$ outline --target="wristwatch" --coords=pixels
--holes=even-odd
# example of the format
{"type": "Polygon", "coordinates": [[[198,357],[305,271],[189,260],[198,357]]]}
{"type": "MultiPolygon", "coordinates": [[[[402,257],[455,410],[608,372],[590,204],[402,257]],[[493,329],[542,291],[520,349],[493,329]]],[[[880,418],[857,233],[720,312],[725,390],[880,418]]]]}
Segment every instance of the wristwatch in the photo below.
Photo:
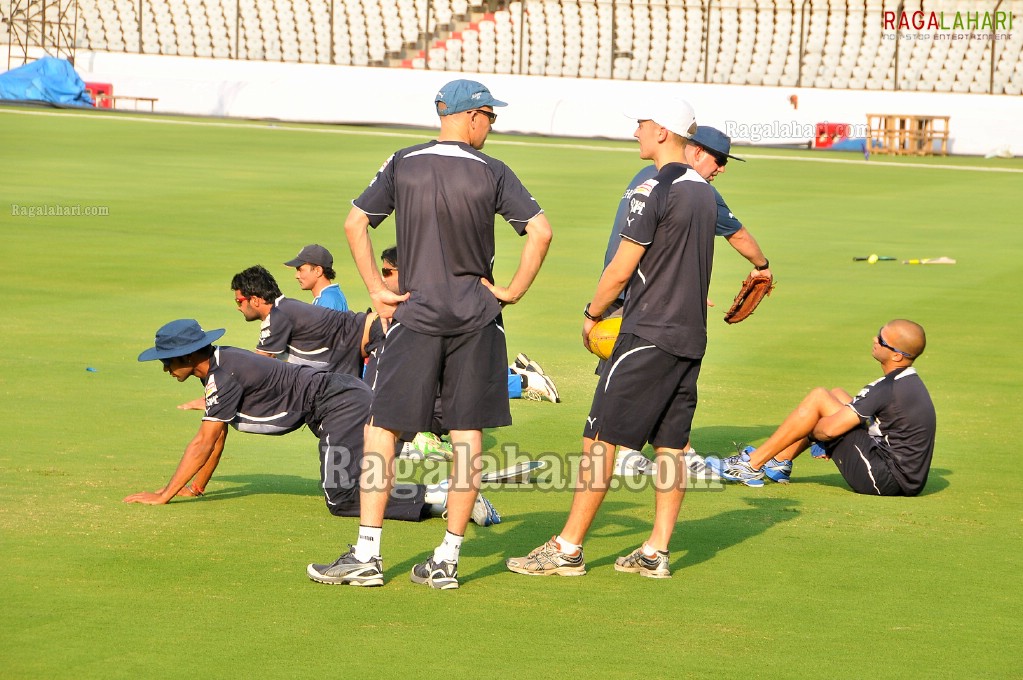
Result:
{"type": "Polygon", "coordinates": [[[757,271],[763,271],[769,269],[770,265],[769,261],[765,257],[765,261],[764,265],[760,266],[756,266],[753,268],[757,271]]]}
{"type": "Polygon", "coordinates": [[[587,303],[583,311],[585,317],[590,320],[596,322],[600,321],[602,317],[599,315],[592,315],[589,311],[589,303],[587,303]]]}

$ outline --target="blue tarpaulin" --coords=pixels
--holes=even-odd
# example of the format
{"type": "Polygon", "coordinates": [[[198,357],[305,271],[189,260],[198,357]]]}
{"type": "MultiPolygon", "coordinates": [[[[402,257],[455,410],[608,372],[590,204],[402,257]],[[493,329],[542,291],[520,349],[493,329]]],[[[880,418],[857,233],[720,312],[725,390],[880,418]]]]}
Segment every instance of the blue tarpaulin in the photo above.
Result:
{"type": "Polygon", "coordinates": [[[0,75],[0,100],[41,101],[58,105],[81,106],[93,106],[93,101],[85,89],[85,84],[68,61],[52,57],[46,57],[6,72],[0,75]]]}

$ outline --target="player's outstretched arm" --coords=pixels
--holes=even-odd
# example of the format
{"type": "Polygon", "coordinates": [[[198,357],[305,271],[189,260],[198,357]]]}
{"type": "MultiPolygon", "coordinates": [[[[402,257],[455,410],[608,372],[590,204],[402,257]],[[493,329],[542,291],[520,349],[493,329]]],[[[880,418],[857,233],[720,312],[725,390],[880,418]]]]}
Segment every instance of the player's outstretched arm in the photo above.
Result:
{"type": "Polygon", "coordinates": [[[483,285],[487,287],[503,305],[515,304],[525,295],[535,279],[546,256],[553,236],[551,227],[545,215],[541,213],[531,219],[526,225],[525,230],[527,239],[522,251],[519,265],[508,287],[495,286],[485,279],[482,280],[483,285]]]}
{"type": "Polygon", "coordinates": [[[368,232],[370,224],[368,216],[360,209],[353,207],[346,219],[344,227],[347,241],[357,268],[365,284],[373,305],[379,315],[385,319],[391,319],[398,304],[408,299],[409,294],[397,295],[388,290],[377,267],[372,245],[368,232]]]}
{"type": "Polygon", "coordinates": [[[768,264],[768,260],[758,243],[752,234],[743,226],[736,232],[730,235],[726,236],[728,243],[740,254],[749,261],[754,268],[753,275],[763,277],[772,277],[770,269],[756,270],[756,267],[768,264]]]}
{"type": "Polygon", "coordinates": [[[182,488],[177,495],[183,495],[202,496],[212,476],[220,461],[222,453],[224,449],[228,432],[228,428],[224,427],[214,446],[214,449],[207,461],[193,477],[190,484],[182,488]]]}
{"type": "Polygon", "coordinates": [[[157,492],[140,492],[126,497],[123,502],[156,505],[168,503],[206,464],[214,453],[219,441],[222,447],[226,436],[227,424],[223,422],[203,420],[198,432],[188,445],[174,474],[166,486],[157,492]]]}
{"type": "Polygon", "coordinates": [[[205,411],[206,404],[205,403],[205,397],[200,397],[193,400],[181,404],[176,407],[180,410],[196,410],[205,411]]]}

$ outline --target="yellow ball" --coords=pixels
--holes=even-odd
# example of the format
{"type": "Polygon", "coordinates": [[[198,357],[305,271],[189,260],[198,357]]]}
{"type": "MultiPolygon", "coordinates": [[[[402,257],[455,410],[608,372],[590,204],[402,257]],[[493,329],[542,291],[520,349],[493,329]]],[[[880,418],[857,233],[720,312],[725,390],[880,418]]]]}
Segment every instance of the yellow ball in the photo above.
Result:
{"type": "Polygon", "coordinates": [[[880,257],[876,254],[871,254],[868,258],[868,260],[867,260],[869,264],[874,264],[878,262],[879,258],[880,257]]]}
{"type": "Polygon", "coordinates": [[[600,320],[594,325],[587,338],[587,347],[589,351],[603,360],[607,360],[611,355],[620,330],[622,320],[621,315],[600,320]]]}

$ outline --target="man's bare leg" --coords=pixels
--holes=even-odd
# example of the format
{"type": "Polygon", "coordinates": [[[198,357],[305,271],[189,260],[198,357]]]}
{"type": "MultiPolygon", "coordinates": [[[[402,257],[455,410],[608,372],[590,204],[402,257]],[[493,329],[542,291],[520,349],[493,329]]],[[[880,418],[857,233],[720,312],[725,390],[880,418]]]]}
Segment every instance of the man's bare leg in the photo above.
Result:
{"type": "Polygon", "coordinates": [[[365,429],[365,442],[360,481],[360,526],[381,527],[390,493],[394,482],[394,467],[395,449],[398,436],[397,432],[389,430],[373,425],[367,425],[365,429]]]}
{"type": "Polygon", "coordinates": [[[568,519],[560,535],[564,540],[577,545],[581,545],[607,493],[613,474],[615,454],[615,446],[598,440],[583,438],[583,454],[576,483],[576,489],[568,519]]]}
{"type": "Polygon", "coordinates": [[[793,458],[808,446],[808,437],[821,418],[832,415],[853,399],[841,389],[830,390],[820,387],[813,389],[788,416],[770,437],[750,455],[750,465],[758,470],[770,459],[777,456],[781,460],[793,458]]]}
{"type": "Polygon", "coordinates": [[[470,520],[481,482],[482,466],[482,430],[451,430],[450,435],[454,457],[452,465],[447,505],[447,531],[462,537],[470,520]]]}
{"type": "Polygon", "coordinates": [[[688,474],[683,449],[657,448],[656,462],[657,466],[657,474],[655,478],[655,515],[653,528],[650,536],[646,543],[650,548],[661,551],[667,551],[673,531],[676,525],[685,493],[688,474]]]}

